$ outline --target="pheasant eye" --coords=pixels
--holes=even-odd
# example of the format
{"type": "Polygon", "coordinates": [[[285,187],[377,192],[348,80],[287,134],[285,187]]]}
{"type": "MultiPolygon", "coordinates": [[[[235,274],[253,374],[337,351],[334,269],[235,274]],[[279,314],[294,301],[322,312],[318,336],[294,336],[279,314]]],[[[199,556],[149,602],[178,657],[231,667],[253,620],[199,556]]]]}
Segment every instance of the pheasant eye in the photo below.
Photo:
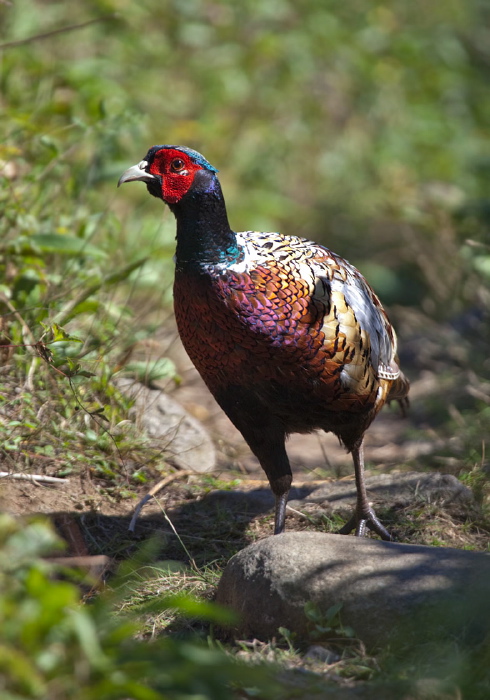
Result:
{"type": "Polygon", "coordinates": [[[172,160],[171,165],[171,170],[174,172],[180,172],[185,169],[185,161],[179,158],[176,158],[172,160]]]}

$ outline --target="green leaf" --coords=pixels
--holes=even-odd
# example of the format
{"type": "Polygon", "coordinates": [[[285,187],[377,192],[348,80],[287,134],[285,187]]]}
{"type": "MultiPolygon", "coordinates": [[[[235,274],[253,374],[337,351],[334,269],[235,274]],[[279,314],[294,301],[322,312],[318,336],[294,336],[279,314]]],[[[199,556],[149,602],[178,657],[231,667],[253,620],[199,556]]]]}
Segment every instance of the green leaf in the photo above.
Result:
{"type": "Polygon", "coordinates": [[[307,618],[311,621],[315,623],[320,622],[323,617],[316,604],[309,600],[304,606],[304,611],[307,618]]]}
{"type": "MultiPolygon", "coordinates": [[[[68,333],[60,326],[56,323],[51,324],[51,330],[53,335],[53,339],[51,342],[67,341],[80,343],[84,342],[79,338],[68,333]]],[[[44,324],[42,324],[45,328],[44,324]]]]}
{"type": "Polygon", "coordinates": [[[100,670],[104,669],[109,665],[109,661],[103,652],[99,640],[99,634],[96,628],[94,620],[87,613],[84,609],[80,609],[71,611],[71,617],[74,629],[76,632],[83,650],[87,658],[93,667],[100,670]]]}
{"type": "Polygon", "coordinates": [[[11,699],[20,700],[26,697],[31,698],[41,697],[45,696],[46,686],[41,674],[37,670],[29,657],[11,645],[5,644],[0,644],[0,671],[4,677],[14,681],[18,689],[23,695],[11,695],[11,699]]]}
{"type": "Polygon", "coordinates": [[[70,318],[73,318],[80,315],[84,313],[95,314],[99,310],[101,306],[101,302],[96,299],[89,299],[75,306],[71,311],[70,318]]]}
{"type": "Polygon", "coordinates": [[[96,258],[102,259],[107,257],[107,254],[102,250],[88,243],[84,240],[61,234],[52,233],[50,234],[35,234],[29,237],[29,240],[33,246],[44,252],[61,254],[65,255],[72,254],[76,255],[81,254],[89,255],[96,258]]]}
{"type": "Polygon", "coordinates": [[[128,278],[133,271],[144,265],[147,261],[147,257],[139,259],[134,262],[111,274],[104,278],[104,284],[114,284],[122,281],[128,278]]]}
{"type": "Polygon", "coordinates": [[[154,381],[176,376],[176,367],[172,360],[168,358],[161,358],[153,362],[145,361],[137,361],[128,363],[125,367],[123,371],[132,373],[142,383],[148,384],[154,381]]]}
{"type": "Polygon", "coordinates": [[[482,255],[480,256],[475,256],[473,263],[474,266],[477,271],[484,276],[490,278],[490,256],[486,255],[482,255]]]}
{"type": "Polygon", "coordinates": [[[343,603],[337,603],[332,606],[326,611],[325,616],[325,620],[328,622],[332,622],[334,619],[339,613],[343,606],[343,603]]]}

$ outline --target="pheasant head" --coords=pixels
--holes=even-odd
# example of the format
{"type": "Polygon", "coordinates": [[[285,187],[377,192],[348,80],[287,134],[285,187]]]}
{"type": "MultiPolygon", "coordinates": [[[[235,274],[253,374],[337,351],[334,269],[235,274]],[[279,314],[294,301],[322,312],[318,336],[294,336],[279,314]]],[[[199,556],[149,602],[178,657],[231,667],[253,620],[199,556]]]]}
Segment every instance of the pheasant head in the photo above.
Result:
{"type": "Polygon", "coordinates": [[[239,254],[234,233],[229,226],[225,204],[216,170],[200,153],[186,147],[171,145],[158,145],[152,147],[140,163],[129,168],[120,178],[118,186],[126,182],[139,181],[145,182],[149,193],[165,202],[173,212],[177,220],[177,248],[176,257],[178,268],[190,264],[228,261],[236,259],[239,254]]]}
{"type": "Polygon", "coordinates": [[[126,182],[137,181],[146,182],[149,193],[161,199],[169,205],[177,204],[187,195],[193,191],[205,190],[217,180],[215,174],[217,170],[198,152],[185,147],[169,145],[158,145],[152,147],[140,163],[128,169],[120,178],[118,186],[126,182]]]}

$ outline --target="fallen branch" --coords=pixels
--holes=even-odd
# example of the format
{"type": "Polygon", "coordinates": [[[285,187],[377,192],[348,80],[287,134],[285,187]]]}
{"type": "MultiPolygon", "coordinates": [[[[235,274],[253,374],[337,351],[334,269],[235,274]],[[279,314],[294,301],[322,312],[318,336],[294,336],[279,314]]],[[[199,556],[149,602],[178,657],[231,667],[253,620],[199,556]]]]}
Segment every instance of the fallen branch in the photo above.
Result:
{"type": "Polygon", "coordinates": [[[0,478],[9,478],[17,480],[22,480],[34,482],[55,483],[69,483],[69,479],[55,477],[44,475],[17,473],[3,472],[3,470],[0,474],[0,478]]]}
{"type": "Polygon", "coordinates": [[[141,511],[145,504],[161,490],[175,479],[194,474],[195,472],[187,470],[183,470],[174,473],[166,477],[153,486],[148,493],[140,501],[136,507],[128,529],[130,532],[134,532],[137,520],[141,511]]]}

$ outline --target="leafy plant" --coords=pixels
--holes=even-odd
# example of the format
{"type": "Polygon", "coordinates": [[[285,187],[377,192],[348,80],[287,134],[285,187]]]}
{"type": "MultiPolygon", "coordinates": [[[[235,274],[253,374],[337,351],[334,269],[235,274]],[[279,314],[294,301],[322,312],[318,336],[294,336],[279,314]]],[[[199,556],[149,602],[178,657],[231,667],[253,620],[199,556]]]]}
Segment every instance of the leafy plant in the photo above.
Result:
{"type": "MultiPolygon", "coordinates": [[[[210,645],[161,637],[150,643],[135,638],[138,628],[137,621],[126,615],[112,613],[119,594],[116,588],[88,604],[80,603],[77,585],[68,579],[57,581],[54,577],[58,567],[39,558],[44,553],[51,552],[61,544],[50,527],[42,521],[18,522],[3,514],[0,518],[0,625],[3,631],[0,646],[0,692],[3,698],[22,700],[48,697],[52,700],[116,698],[132,697],[136,700],[156,700],[170,697],[180,700],[195,698],[226,700],[234,696],[234,688],[240,697],[248,697],[246,689],[255,687],[254,697],[275,697],[275,685],[265,668],[251,668],[210,645]]],[[[224,612],[208,603],[175,596],[159,600],[160,611],[170,608],[179,610],[180,614],[223,623],[227,618],[224,612]]]]}
{"type": "Polygon", "coordinates": [[[321,639],[329,639],[334,637],[337,639],[349,639],[355,637],[355,632],[351,627],[343,625],[340,618],[340,614],[342,607],[342,603],[335,604],[323,613],[313,602],[310,601],[305,604],[304,610],[308,621],[312,624],[312,628],[310,632],[311,638],[316,640],[321,639]]]}

